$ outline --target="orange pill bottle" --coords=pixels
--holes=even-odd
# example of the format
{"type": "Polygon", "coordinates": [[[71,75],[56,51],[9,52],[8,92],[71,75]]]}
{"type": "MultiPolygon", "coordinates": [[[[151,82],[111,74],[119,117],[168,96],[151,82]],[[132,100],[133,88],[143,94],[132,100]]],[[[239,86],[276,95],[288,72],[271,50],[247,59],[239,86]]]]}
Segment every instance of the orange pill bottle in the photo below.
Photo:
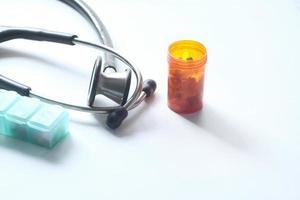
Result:
{"type": "Polygon", "coordinates": [[[203,105],[203,91],[204,81],[205,65],[207,61],[207,54],[206,49],[204,45],[198,42],[189,40],[182,40],[174,43],[169,46],[168,53],[168,62],[169,66],[168,81],[168,105],[170,109],[177,113],[184,114],[188,114],[196,112],[202,109],[203,105]]]}

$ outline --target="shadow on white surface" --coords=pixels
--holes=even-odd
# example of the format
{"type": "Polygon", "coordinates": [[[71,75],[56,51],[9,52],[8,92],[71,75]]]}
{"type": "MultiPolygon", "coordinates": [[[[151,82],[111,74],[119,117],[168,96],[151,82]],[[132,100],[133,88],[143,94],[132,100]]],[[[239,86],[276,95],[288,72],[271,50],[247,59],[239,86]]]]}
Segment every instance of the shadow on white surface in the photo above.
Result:
{"type": "Polygon", "coordinates": [[[210,134],[215,137],[219,140],[235,148],[243,151],[247,151],[251,149],[256,145],[252,138],[249,137],[249,130],[242,129],[240,125],[234,123],[236,120],[228,118],[220,112],[215,109],[209,105],[205,104],[202,111],[192,114],[188,115],[184,115],[183,117],[200,128],[206,131],[210,134]]]}
{"type": "Polygon", "coordinates": [[[72,73],[77,75],[82,76],[82,73],[78,70],[75,68],[66,67],[66,66],[50,60],[51,59],[43,58],[42,56],[34,55],[36,54],[27,53],[23,51],[14,50],[7,48],[0,48],[0,59],[2,60],[6,58],[6,59],[19,58],[24,58],[36,61],[52,67],[60,69],[69,73],[72,73]]]}
{"type": "MultiPolygon", "coordinates": [[[[106,119],[107,115],[94,115],[98,122],[110,132],[114,135],[121,138],[124,137],[128,137],[133,135],[137,133],[142,133],[146,128],[147,130],[146,124],[141,124],[141,120],[140,122],[139,119],[142,115],[146,115],[147,114],[147,110],[152,108],[153,101],[155,101],[155,96],[151,97],[150,97],[143,102],[138,107],[131,111],[129,111],[128,116],[123,122],[120,127],[114,130],[109,129],[106,125],[106,119]]],[[[150,126],[151,126],[151,123],[146,123],[150,126]]]]}
{"type": "Polygon", "coordinates": [[[147,99],[143,102],[136,108],[130,111],[129,110],[128,116],[123,122],[120,127],[114,130],[109,129],[106,125],[106,121],[107,115],[105,114],[90,114],[97,120],[93,121],[85,120],[75,118],[71,119],[72,122],[86,126],[90,126],[98,128],[100,130],[106,130],[113,135],[120,138],[133,136],[134,134],[144,132],[146,128],[152,129],[151,123],[147,122],[148,123],[144,123],[138,118],[142,118],[142,115],[147,115],[147,111],[152,108],[153,110],[153,101],[157,100],[155,96],[154,96],[147,99]]]}
{"type": "Polygon", "coordinates": [[[148,101],[141,104],[147,104],[145,105],[141,105],[133,110],[134,111],[129,111],[128,116],[123,122],[120,127],[114,130],[111,129],[106,126],[106,122],[107,114],[91,114],[94,119],[96,119],[95,121],[85,120],[73,118],[70,120],[74,123],[86,126],[90,126],[98,128],[100,130],[106,130],[113,135],[120,138],[124,137],[128,137],[134,135],[135,133],[142,132],[146,128],[148,127],[142,126],[141,127],[140,122],[138,119],[141,115],[146,114],[145,112],[153,105],[147,105],[151,103],[147,100],[148,101]]]}
{"type": "Polygon", "coordinates": [[[0,136],[0,148],[5,148],[13,151],[19,154],[21,154],[25,156],[29,156],[43,160],[54,164],[58,164],[59,163],[67,157],[68,157],[68,153],[69,153],[73,146],[73,142],[69,133],[64,139],[57,144],[51,149],[44,148],[37,145],[32,144],[15,139],[4,136],[0,136]]]}

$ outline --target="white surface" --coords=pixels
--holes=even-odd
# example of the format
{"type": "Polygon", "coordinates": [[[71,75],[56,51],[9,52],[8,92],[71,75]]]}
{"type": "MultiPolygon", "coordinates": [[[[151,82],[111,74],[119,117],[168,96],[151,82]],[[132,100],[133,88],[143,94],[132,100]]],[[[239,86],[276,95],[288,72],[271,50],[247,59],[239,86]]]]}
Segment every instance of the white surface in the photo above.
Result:
{"type": "MultiPolygon", "coordinates": [[[[9,200],[26,199],[70,199],[74,200],[125,199],[131,200],[140,199],[174,200],[191,199],[217,200],[221,199],[236,200],[280,200],[284,199],[295,200],[300,199],[300,125],[299,61],[300,43],[300,0],[262,1],[258,0],[246,1],[231,0],[223,1],[208,0],[160,1],[115,0],[111,1],[103,1],[89,0],[88,2],[100,15],[111,34],[116,48],[140,67],[145,78],[154,78],[158,83],[158,88],[155,98],[132,112],[122,127],[116,132],[124,136],[116,137],[102,126],[101,120],[87,114],[72,113],[71,134],[52,151],[0,136],[0,183],[1,199],[9,200]],[[166,107],[167,81],[167,46],[173,41],[186,38],[200,41],[207,46],[209,58],[207,66],[205,89],[205,107],[201,113],[183,117],[172,112],[166,107]]],[[[82,49],[56,45],[18,41],[1,44],[0,53],[1,73],[26,83],[39,93],[73,102],[85,102],[90,74],[96,55],[92,56],[82,49]]],[[[45,0],[12,1],[2,0],[0,6],[0,24],[38,27],[65,32],[77,33],[81,38],[96,41],[95,36],[88,25],[74,11],[55,1],[45,0]]]]}

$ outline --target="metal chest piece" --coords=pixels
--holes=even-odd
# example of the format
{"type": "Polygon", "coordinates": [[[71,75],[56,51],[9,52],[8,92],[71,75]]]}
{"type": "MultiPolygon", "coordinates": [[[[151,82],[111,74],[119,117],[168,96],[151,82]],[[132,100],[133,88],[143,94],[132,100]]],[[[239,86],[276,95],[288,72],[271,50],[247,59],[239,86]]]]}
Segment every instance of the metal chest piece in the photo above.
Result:
{"type": "Polygon", "coordinates": [[[131,81],[131,70],[127,69],[123,72],[103,72],[102,69],[103,65],[102,64],[102,58],[99,56],[96,61],[94,65],[93,71],[90,82],[88,97],[88,105],[92,107],[94,105],[95,97],[100,94],[105,96],[117,103],[121,105],[124,105],[127,101],[128,98],[131,81]]]}

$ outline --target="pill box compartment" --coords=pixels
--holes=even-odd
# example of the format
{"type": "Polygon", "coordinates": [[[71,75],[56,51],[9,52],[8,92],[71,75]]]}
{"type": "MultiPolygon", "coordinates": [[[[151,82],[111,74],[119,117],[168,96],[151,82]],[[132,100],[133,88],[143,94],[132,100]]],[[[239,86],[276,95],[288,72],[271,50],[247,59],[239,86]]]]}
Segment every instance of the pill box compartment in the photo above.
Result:
{"type": "Polygon", "coordinates": [[[5,129],[5,115],[7,111],[15,102],[19,100],[20,96],[15,92],[10,91],[0,90],[0,125],[0,134],[7,135],[7,133],[5,129]]]}
{"type": "Polygon", "coordinates": [[[42,105],[42,103],[37,99],[25,97],[21,97],[7,112],[5,116],[6,135],[22,140],[26,140],[28,139],[28,135],[26,130],[27,128],[27,122],[42,105]]]}
{"type": "Polygon", "coordinates": [[[22,97],[15,92],[3,90],[0,90],[0,134],[18,139],[35,144],[45,147],[50,148],[54,147],[56,144],[68,134],[69,126],[69,115],[67,111],[60,106],[48,104],[44,103],[37,99],[33,98],[26,97],[22,97]]]}
{"type": "Polygon", "coordinates": [[[45,105],[31,117],[27,124],[28,141],[32,143],[40,145],[45,147],[52,148],[54,145],[68,134],[68,128],[69,115],[62,107],[53,105],[45,105]]]}

